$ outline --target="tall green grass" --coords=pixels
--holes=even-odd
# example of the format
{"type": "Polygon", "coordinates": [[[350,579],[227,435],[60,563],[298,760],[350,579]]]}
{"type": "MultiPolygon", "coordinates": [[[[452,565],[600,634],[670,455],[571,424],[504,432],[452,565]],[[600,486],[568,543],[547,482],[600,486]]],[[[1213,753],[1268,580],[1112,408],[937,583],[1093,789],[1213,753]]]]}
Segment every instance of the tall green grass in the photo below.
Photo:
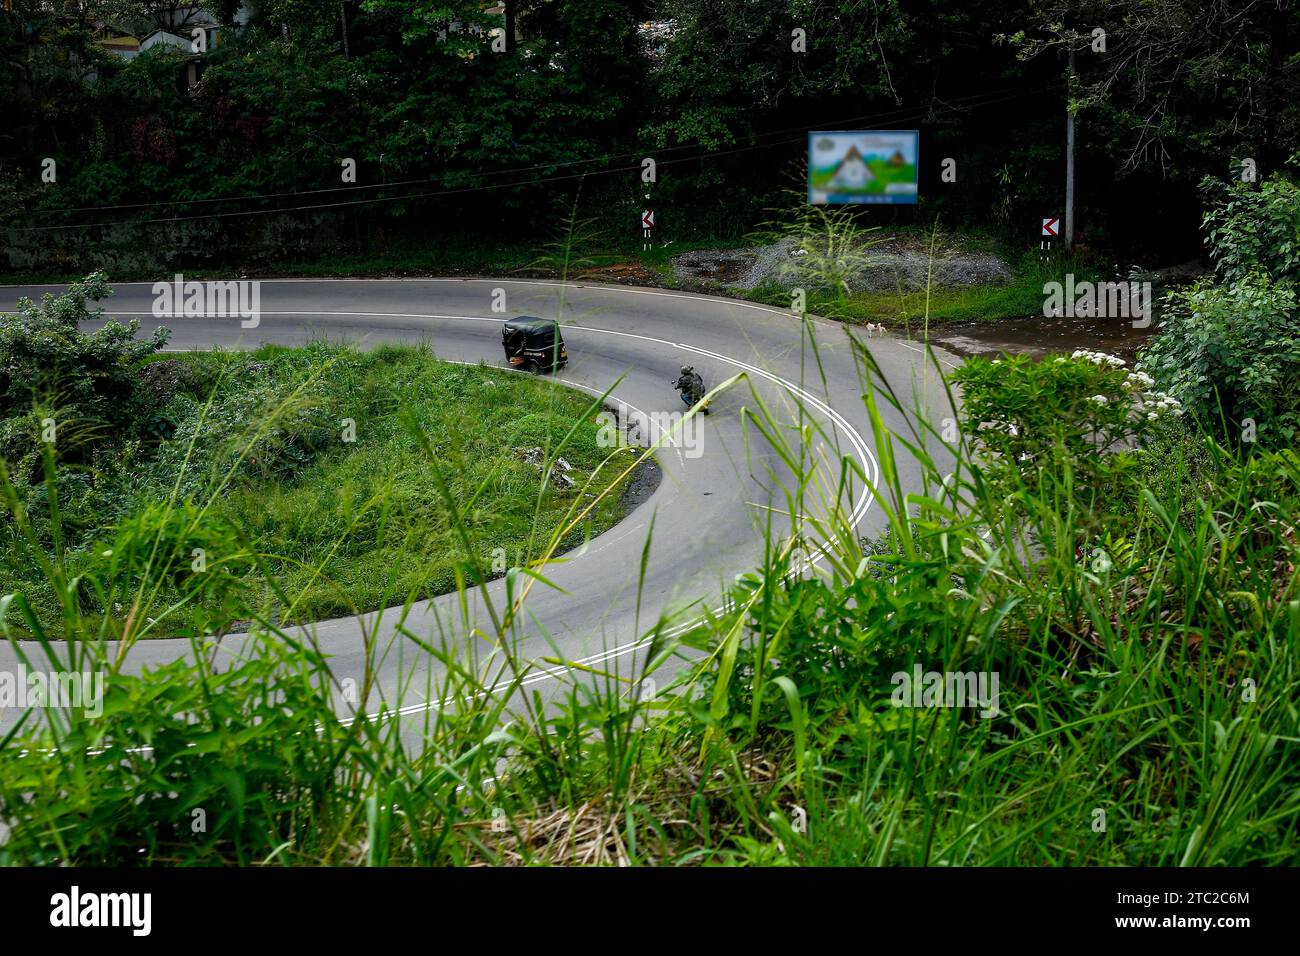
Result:
{"type": "MultiPolygon", "coordinates": [[[[440,363],[427,349],[387,347],[367,352],[321,343],[303,349],[263,348],[251,353],[192,353],[165,361],[175,392],[163,409],[169,436],[153,447],[116,444],[99,454],[92,468],[60,472],[56,482],[71,575],[129,583],[151,561],[157,536],[180,537],[206,554],[201,581],[231,576],[238,600],[209,586],[192,600],[194,618],[149,625],[148,637],[225,630],[247,610],[230,604],[249,603],[283,621],[323,619],[455,590],[457,575],[453,528],[422,453],[409,435],[414,424],[443,464],[463,519],[500,573],[542,548],[579,492],[539,482],[543,472],[524,455],[566,445],[562,456],[578,484],[595,474],[605,460],[592,399],[549,382],[494,369],[440,363]]],[[[48,611],[56,606],[55,596],[20,539],[0,533],[0,593],[22,589],[31,604],[48,611]]],[[[569,548],[614,524],[627,508],[614,493],[561,543],[569,548]]],[[[120,619],[132,605],[112,586],[98,603],[87,583],[82,604],[120,619]]],[[[177,601],[194,581],[190,558],[178,564],[160,592],[177,601]]],[[[49,497],[40,485],[17,488],[21,500],[41,519],[49,497]]]]}

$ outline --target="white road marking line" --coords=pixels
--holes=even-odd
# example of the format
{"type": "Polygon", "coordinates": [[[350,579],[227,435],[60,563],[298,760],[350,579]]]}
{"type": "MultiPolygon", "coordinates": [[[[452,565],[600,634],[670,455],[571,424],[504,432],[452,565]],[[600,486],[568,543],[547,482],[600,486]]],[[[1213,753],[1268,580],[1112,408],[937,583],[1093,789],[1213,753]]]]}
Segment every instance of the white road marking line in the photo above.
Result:
{"type": "MultiPolygon", "coordinates": [[[[320,278],[301,277],[249,280],[272,284],[314,284],[336,282],[371,283],[390,282],[489,283],[539,286],[563,289],[567,288],[632,295],[648,295],[684,299],[721,305],[734,305],[788,318],[795,318],[791,312],[762,304],[742,300],[694,293],[610,286],[598,283],[578,283],[561,280],[540,280],[500,279],[477,277],[405,277],[380,279],[366,278],[320,278]]],[[[919,354],[925,354],[925,350],[900,338],[894,338],[889,340],[919,354]]],[[[935,353],[936,359],[952,369],[960,367],[935,353]]],[[[113,286],[154,285],[149,282],[121,282],[113,286]]],[[[0,286],[0,288],[28,288],[63,287],[56,283],[54,286],[0,286]]],[[[823,323],[834,324],[834,320],[818,319],[823,323]]],[[[306,314],[302,313],[267,313],[272,314],[306,314]]],[[[851,328],[843,323],[838,323],[843,328],[851,328]]],[[[141,313],[118,313],[123,314],[145,314],[141,313]]]]}

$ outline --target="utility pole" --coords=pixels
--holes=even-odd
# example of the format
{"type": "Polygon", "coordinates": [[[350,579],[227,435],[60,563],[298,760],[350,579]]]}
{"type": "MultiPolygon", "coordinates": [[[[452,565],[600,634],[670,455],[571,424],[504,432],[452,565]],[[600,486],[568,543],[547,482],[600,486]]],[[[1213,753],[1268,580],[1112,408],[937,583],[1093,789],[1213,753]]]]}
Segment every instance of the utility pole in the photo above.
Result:
{"type": "Polygon", "coordinates": [[[1073,108],[1073,99],[1075,84],[1075,46],[1078,36],[1071,30],[1068,39],[1067,118],[1066,193],[1064,219],[1064,247],[1067,254],[1072,250],[1074,237],[1075,152],[1075,120],[1073,108]]]}
{"type": "Polygon", "coordinates": [[[350,57],[348,32],[348,26],[344,0],[339,0],[338,6],[341,24],[343,53],[346,59],[350,57]]]}

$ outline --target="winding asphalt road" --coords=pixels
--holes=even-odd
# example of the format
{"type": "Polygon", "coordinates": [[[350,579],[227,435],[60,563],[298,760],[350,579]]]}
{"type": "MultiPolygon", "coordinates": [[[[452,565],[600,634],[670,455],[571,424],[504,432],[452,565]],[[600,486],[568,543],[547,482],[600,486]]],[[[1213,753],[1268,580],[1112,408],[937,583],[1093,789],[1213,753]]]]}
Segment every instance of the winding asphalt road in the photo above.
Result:
{"type": "MultiPolygon", "coordinates": [[[[807,450],[833,488],[841,456],[851,456],[875,480],[874,441],[862,399],[862,376],[842,325],[812,320],[819,354],[807,346],[801,321],[785,311],[739,301],[660,290],[535,281],[425,279],[417,280],[263,280],[260,325],[245,329],[233,318],[154,318],[151,283],[122,283],[104,304],[106,317],[140,320],[142,337],[162,323],[172,329],[168,349],[246,348],[265,343],[296,345],[322,338],[370,347],[383,343],[428,343],[441,359],[504,366],[499,330],[503,319],[524,314],[560,319],[571,359],[559,379],[597,394],[611,388],[614,405],[650,414],[683,408],[669,384],[683,364],[695,365],[710,388],[741,371],[749,380],[715,399],[711,416],[701,420],[699,451],[670,444],[657,455],[664,474],[657,491],[622,522],[541,571],[562,591],[535,584],[510,639],[522,660],[562,659],[632,675],[644,637],[660,621],[681,626],[713,606],[733,576],[759,566],[766,521],[779,533],[791,528],[785,492],[791,476],[740,412],[759,397],[798,441],[796,394],[824,431],[807,450]],[[652,534],[642,587],[637,579],[647,538],[652,534]],[[505,314],[493,310],[497,290],[505,290],[505,314]]],[[[365,706],[416,715],[428,711],[443,666],[400,635],[399,627],[435,645],[465,644],[474,627],[492,634],[491,621],[475,593],[464,602],[456,595],[364,615],[319,622],[310,628],[339,679],[362,680],[368,634],[380,658],[378,692],[365,706]]],[[[865,342],[898,395],[916,398],[937,428],[948,413],[938,376],[915,342],[877,336],[865,342]]],[[[126,659],[129,672],[191,654],[188,641],[138,641],[126,659]]],[[[840,502],[865,536],[879,532],[885,520],[866,488],[856,482],[840,502]]],[[[62,286],[0,287],[0,311],[9,311],[20,297],[62,291],[62,286]]],[[[525,678],[529,685],[552,681],[559,668],[541,662],[525,678]]],[[[491,668],[491,643],[481,637],[468,640],[480,665],[491,668]]],[[[905,489],[919,484],[915,462],[899,462],[905,489]]],[[[890,429],[907,434],[906,424],[887,406],[881,410],[890,429]]],[[[0,670],[14,666],[13,648],[0,643],[0,670]]],[[[490,585],[490,601],[504,605],[505,580],[490,585]]],[[[241,636],[226,637],[221,652],[238,653],[241,636]]],[[[0,727],[17,716],[12,709],[0,714],[0,727]]],[[[955,367],[954,357],[939,352],[940,363],[955,367]]]]}

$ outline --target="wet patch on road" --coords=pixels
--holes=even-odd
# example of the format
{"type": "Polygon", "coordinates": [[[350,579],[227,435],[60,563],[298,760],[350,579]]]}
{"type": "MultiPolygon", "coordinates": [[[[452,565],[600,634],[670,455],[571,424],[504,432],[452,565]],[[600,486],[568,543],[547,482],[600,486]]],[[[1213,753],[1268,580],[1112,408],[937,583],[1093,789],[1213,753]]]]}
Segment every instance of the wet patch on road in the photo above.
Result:
{"type": "Polygon", "coordinates": [[[658,488],[662,479],[662,469],[653,455],[637,466],[620,495],[620,505],[629,513],[648,500],[658,488]]]}
{"type": "Polygon", "coordinates": [[[982,323],[969,323],[931,328],[930,342],[963,357],[994,355],[1001,353],[1043,355],[1067,353],[1082,349],[1105,352],[1132,362],[1139,351],[1145,347],[1155,333],[1154,323],[1145,328],[1135,328],[1132,320],[1125,318],[1045,318],[1040,315],[982,323]]]}

